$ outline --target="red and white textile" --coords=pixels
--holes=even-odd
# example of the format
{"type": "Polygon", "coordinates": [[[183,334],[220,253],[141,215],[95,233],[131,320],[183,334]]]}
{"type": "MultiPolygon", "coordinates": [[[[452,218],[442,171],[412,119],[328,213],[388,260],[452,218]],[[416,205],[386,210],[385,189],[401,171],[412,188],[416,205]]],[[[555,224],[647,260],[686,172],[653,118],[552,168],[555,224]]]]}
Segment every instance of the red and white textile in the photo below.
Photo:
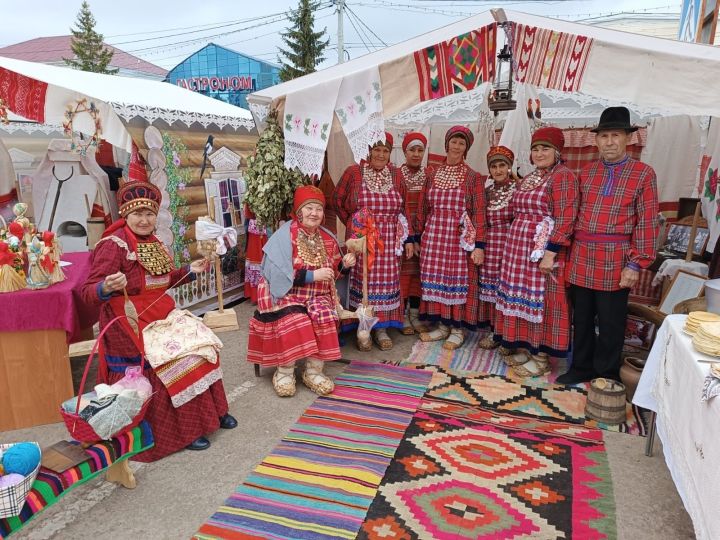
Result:
{"type": "Polygon", "coordinates": [[[378,141],[385,142],[385,126],[383,114],[381,85],[378,67],[366,71],[349,75],[343,78],[335,107],[335,112],[348,141],[356,164],[368,156],[368,148],[378,141]]]}
{"type": "Polygon", "coordinates": [[[425,101],[471,90],[494,78],[495,70],[495,63],[497,24],[491,24],[456,36],[450,39],[419,50],[414,53],[414,58],[420,90],[420,101],[425,101]]]}
{"type": "MultiPolygon", "coordinates": [[[[506,243],[513,218],[513,211],[509,200],[507,205],[497,208],[493,208],[489,205],[486,211],[486,239],[483,265],[480,266],[478,274],[479,294],[480,303],[478,318],[479,323],[494,328],[495,320],[495,305],[501,265],[506,253],[506,243]]],[[[486,202],[494,199],[495,186],[491,186],[486,191],[486,202]]]]}
{"type": "Polygon", "coordinates": [[[718,188],[720,173],[720,118],[713,117],[708,131],[707,142],[701,160],[700,173],[698,183],[698,191],[701,195],[702,212],[707,221],[710,233],[706,251],[713,252],[720,233],[720,195],[718,188]]]}
{"type": "MultiPolygon", "coordinates": [[[[371,191],[363,181],[358,200],[359,207],[367,209],[372,214],[384,245],[383,251],[376,255],[372,268],[368,273],[368,300],[379,320],[377,328],[395,326],[403,321],[402,308],[400,300],[400,257],[396,254],[398,220],[404,210],[402,195],[393,189],[384,194],[371,191]]],[[[350,305],[354,308],[363,303],[362,254],[350,274],[350,305]]]]}
{"type": "Polygon", "coordinates": [[[45,122],[45,102],[48,85],[45,83],[4,68],[0,67],[0,96],[10,111],[25,118],[41,123],[45,122]]]}
{"type": "MultiPolygon", "coordinates": [[[[267,281],[262,277],[258,289],[258,308],[250,322],[247,361],[264,366],[286,365],[307,357],[325,361],[338,360],[340,356],[337,328],[338,319],[335,307],[334,281],[321,281],[293,285],[286,295],[273,301],[267,281]]],[[[340,261],[339,247],[334,237],[319,229],[327,257],[325,264],[318,267],[308,265],[302,262],[296,269],[315,270],[319,268],[333,268],[336,272],[340,261]]],[[[298,223],[294,220],[290,231],[292,242],[297,240],[298,223]]]]}
{"type": "Polygon", "coordinates": [[[559,164],[545,174],[545,180],[533,189],[523,190],[521,184],[515,192],[511,203],[514,217],[505,246],[505,254],[501,265],[496,304],[496,335],[507,348],[526,348],[532,353],[543,352],[556,357],[562,357],[567,354],[569,343],[569,316],[564,283],[566,250],[570,243],[579,195],[576,177],[564,165],[559,164]],[[554,245],[559,248],[551,278],[540,272],[538,263],[531,262],[530,255],[533,250],[536,228],[548,216],[555,221],[548,248],[554,245]]]}
{"type": "MultiPolygon", "coordinates": [[[[403,164],[400,169],[406,188],[406,203],[407,219],[413,230],[417,228],[416,220],[417,218],[417,211],[421,193],[426,181],[427,170],[421,167],[416,170],[411,169],[407,164],[403,164]]],[[[409,259],[403,256],[401,267],[401,295],[403,299],[421,296],[420,279],[420,272],[419,257],[415,256],[409,259]]]]}
{"type": "Polygon", "coordinates": [[[464,325],[473,328],[477,323],[477,273],[467,251],[461,246],[460,229],[462,217],[466,212],[476,230],[475,241],[482,243],[485,239],[485,205],[484,186],[479,175],[465,164],[444,166],[430,173],[421,197],[417,221],[421,247],[420,272],[422,299],[420,309],[420,319],[438,321],[457,327],[464,325]],[[435,180],[439,175],[443,177],[443,183],[435,180]]]}
{"type": "Polygon", "coordinates": [[[580,90],[584,73],[587,67],[593,40],[585,36],[570,34],[518,23],[511,24],[513,55],[517,66],[514,73],[516,81],[542,87],[571,92],[580,90]]]}

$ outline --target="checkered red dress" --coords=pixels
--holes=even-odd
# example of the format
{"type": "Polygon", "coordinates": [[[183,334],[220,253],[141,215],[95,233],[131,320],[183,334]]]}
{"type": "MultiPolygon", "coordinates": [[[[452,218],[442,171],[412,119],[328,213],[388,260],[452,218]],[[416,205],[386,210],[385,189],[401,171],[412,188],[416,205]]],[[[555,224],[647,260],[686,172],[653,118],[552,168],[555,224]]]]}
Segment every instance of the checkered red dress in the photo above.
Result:
{"type": "Polygon", "coordinates": [[[496,301],[495,337],[506,348],[524,348],[535,354],[542,352],[554,357],[565,357],[568,353],[570,328],[568,306],[565,292],[564,269],[567,249],[573,229],[578,201],[578,190],[577,181],[571,170],[559,163],[546,177],[545,181],[533,189],[524,191],[521,184],[515,192],[512,201],[514,220],[509,231],[502,261],[496,301]],[[531,262],[530,255],[533,250],[536,227],[547,216],[551,217],[555,223],[546,249],[554,251],[558,249],[555,261],[556,267],[552,274],[555,279],[545,277],[539,270],[539,262],[531,262]]]}
{"type": "Polygon", "coordinates": [[[632,158],[614,165],[596,161],[584,167],[579,176],[581,195],[581,204],[575,229],[591,235],[627,235],[627,241],[613,242],[574,240],[568,264],[567,278],[570,283],[591,289],[607,291],[619,290],[621,271],[629,262],[637,264],[641,268],[648,268],[655,258],[655,242],[658,232],[658,198],[655,172],[651,167],[632,158]]]}
{"type": "MultiPolygon", "coordinates": [[[[405,213],[405,188],[397,168],[388,165],[392,180],[392,187],[385,193],[371,191],[363,176],[364,166],[350,166],[343,175],[333,195],[334,204],[338,215],[346,225],[350,222],[354,213],[361,208],[367,208],[372,215],[384,244],[384,251],[376,256],[372,267],[368,272],[368,302],[374,309],[374,314],[379,320],[374,328],[403,328],[403,307],[400,296],[400,270],[401,258],[395,251],[398,242],[397,231],[400,215],[405,213]]],[[[362,290],[363,258],[361,254],[350,273],[350,305],[354,308],[362,303],[362,290]]],[[[355,324],[343,326],[343,330],[351,329],[355,324]]],[[[346,231],[346,237],[350,234],[349,226],[346,231]]]]}
{"type": "MultiPolygon", "coordinates": [[[[478,327],[489,327],[492,331],[495,326],[495,304],[501,264],[505,254],[505,245],[513,218],[513,211],[509,199],[504,206],[493,208],[493,201],[498,197],[504,198],[504,194],[493,186],[486,189],[486,199],[488,206],[486,210],[486,220],[487,228],[484,255],[484,263],[480,266],[478,283],[479,287],[479,296],[478,327]]],[[[514,182],[506,187],[514,193],[515,187],[514,182]]]]}
{"type": "MultiPolygon", "coordinates": [[[[427,171],[421,167],[416,170],[410,168],[407,164],[403,164],[400,168],[406,188],[406,200],[407,218],[408,222],[412,224],[412,227],[416,227],[417,212],[422,190],[425,184],[427,171]]],[[[408,260],[403,254],[400,277],[401,295],[404,302],[410,297],[421,297],[419,257],[415,256],[408,260]]]]}
{"type": "Polygon", "coordinates": [[[422,194],[416,223],[417,231],[421,236],[420,274],[422,294],[420,320],[439,321],[449,326],[475,328],[477,324],[478,305],[477,288],[477,270],[468,253],[460,246],[460,227],[463,213],[467,212],[476,230],[475,241],[477,247],[484,247],[485,231],[485,211],[484,184],[481,177],[464,163],[457,166],[442,166],[430,174],[422,194]],[[456,187],[444,188],[434,181],[439,173],[457,178],[460,184],[456,187]]]}
{"type": "MultiPolygon", "coordinates": [[[[337,360],[341,357],[339,347],[337,332],[338,318],[335,309],[334,282],[315,282],[293,286],[287,294],[274,303],[270,294],[269,283],[262,277],[258,289],[258,308],[250,322],[247,361],[268,367],[289,364],[301,359],[309,357],[325,361],[337,360]]],[[[322,266],[337,269],[340,259],[339,248],[335,239],[320,229],[327,256],[327,262],[322,266]]],[[[295,269],[315,270],[321,267],[308,266],[296,257],[295,269]]],[[[294,221],[291,227],[291,238],[294,244],[297,237],[298,224],[294,221]]]]}

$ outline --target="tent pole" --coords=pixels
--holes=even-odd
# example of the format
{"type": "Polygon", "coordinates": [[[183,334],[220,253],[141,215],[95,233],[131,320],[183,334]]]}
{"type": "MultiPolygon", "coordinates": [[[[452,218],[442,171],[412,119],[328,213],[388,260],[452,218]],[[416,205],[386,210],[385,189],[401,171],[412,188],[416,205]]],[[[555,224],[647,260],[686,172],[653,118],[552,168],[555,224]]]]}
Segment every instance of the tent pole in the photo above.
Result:
{"type": "Polygon", "coordinates": [[[342,64],[345,60],[344,45],[344,18],[345,0],[336,0],[338,8],[337,10],[338,16],[337,36],[338,46],[338,64],[342,64]]]}

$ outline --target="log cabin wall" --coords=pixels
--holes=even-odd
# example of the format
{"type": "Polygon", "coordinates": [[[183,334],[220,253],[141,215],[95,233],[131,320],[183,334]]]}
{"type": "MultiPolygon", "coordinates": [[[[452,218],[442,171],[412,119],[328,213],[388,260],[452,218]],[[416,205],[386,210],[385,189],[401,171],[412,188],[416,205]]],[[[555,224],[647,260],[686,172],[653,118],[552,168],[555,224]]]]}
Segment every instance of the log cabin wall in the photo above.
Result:
{"type": "MultiPolygon", "coordinates": [[[[193,260],[199,257],[196,245],[194,223],[199,216],[208,215],[208,210],[204,182],[204,178],[209,178],[212,168],[208,159],[203,179],[200,178],[204,149],[209,135],[214,135],[214,150],[224,146],[243,157],[241,167],[245,166],[247,158],[254,152],[258,137],[256,131],[248,132],[243,129],[235,131],[231,128],[219,129],[212,124],[205,128],[197,124],[187,128],[174,125],[170,127],[162,121],[158,120],[152,123],[159,130],[179,139],[187,148],[185,155],[180,156],[181,167],[189,172],[189,181],[181,192],[182,206],[186,211],[184,218],[188,225],[184,237],[186,245],[193,260]]],[[[146,159],[148,148],[144,138],[144,132],[148,123],[135,118],[127,127],[142,156],[146,159]]]]}

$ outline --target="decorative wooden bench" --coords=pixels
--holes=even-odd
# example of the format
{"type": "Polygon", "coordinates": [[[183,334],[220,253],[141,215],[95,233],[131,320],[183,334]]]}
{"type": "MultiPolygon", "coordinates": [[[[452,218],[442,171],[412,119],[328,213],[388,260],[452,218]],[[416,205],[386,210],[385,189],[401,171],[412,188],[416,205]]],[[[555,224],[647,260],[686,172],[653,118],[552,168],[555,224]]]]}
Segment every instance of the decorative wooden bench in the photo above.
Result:
{"type": "Polygon", "coordinates": [[[45,509],[59,501],[63,496],[74,488],[93,479],[105,471],[107,481],[116,482],[129,489],[136,487],[136,481],[128,463],[129,458],[152,447],[154,443],[152,432],[148,423],[144,420],[135,428],[112,439],[94,444],[85,449],[90,459],[59,474],[42,466],[22,509],[20,515],[0,520],[0,538],[5,538],[21,529],[24,525],[32,520],[45,509]]]}

